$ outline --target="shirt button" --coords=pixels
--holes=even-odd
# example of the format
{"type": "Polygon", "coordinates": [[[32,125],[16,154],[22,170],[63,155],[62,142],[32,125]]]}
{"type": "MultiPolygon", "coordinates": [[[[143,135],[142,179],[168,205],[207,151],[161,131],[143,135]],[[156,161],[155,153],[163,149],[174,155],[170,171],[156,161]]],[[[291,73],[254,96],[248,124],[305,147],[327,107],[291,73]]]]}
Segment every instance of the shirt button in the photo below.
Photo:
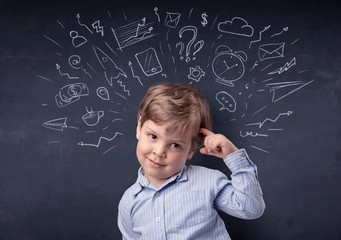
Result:
{"type": "Polygon", "coordinates": [[[156,217],[156,219],[155,219],[158,224],[161,220],[161,218],[160,217],[156,217]]]}
{"type": "Polygon", "coordinates": [[[154,195],[157,197],[161,196],[160,195],[160,192],[158,192],[154,195]]]}

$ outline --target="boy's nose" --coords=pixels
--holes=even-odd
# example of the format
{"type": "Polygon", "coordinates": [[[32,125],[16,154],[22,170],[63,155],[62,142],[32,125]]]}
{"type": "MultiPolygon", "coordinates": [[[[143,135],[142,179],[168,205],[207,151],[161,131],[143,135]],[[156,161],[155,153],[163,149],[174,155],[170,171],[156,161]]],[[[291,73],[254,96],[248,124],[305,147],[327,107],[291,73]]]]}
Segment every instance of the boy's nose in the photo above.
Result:
{"type": "Polygon", "coordinates": [[[155,144],[153,151],[153,154],[158,155],[156,156],[164,158],[166,156],[166,152],[165,148],[166,149],[163,145],[164,144],[155,144]]]}

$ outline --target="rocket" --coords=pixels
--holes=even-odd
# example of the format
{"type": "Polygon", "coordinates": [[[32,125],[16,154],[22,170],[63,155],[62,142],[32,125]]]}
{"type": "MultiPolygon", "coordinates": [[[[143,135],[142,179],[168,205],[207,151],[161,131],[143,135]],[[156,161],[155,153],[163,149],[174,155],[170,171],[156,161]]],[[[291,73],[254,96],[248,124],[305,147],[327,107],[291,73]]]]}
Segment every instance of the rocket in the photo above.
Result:
{"type": "Polygon", "coordinates": [[[103,68],[105,77],[110,86],[113,86],[113,79],[116,79],[120,77],[120,75],[125,76],[123,77],[127,78],[127,76],[125,72],[117,66],[113,60],[103,51],[98,47],[94,46],[94,48],[93,46],[94,52],[99,62],[103,68]]]}

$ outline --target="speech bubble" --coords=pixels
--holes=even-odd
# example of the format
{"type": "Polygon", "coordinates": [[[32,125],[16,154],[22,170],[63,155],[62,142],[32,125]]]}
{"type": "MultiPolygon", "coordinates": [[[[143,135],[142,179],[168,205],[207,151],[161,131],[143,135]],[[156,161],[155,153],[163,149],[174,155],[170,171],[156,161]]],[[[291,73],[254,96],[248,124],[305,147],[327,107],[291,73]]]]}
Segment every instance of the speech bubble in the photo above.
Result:
{"type": "Polygon", "coordinates": [[[234,98],[231,95],[224,91],[221,91],[216,94],[216,100],[223,106],[218,110],[228,110],[230,112],[234,112],[236,109],[236,102],[234,98]]]}

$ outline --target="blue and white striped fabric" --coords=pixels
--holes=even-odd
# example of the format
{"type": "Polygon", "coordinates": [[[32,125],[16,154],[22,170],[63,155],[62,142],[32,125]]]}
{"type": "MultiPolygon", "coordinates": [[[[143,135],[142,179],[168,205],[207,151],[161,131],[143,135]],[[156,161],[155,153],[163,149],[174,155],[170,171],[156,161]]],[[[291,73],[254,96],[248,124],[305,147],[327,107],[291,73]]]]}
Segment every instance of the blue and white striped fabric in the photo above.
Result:
{"type": "Polygon", "coordinates": [[[124,239],[146,239],[151,240],[174,239],[178,240],[183,239],[213,239],[217,240],[222,239],[230,239],[223,221],[218,215],[217,210],[220,210],[230,215],[245,219],[252,219],[260,217],[264,213],[265,205],[257,175],[257,168],[251,161],[247,155],[244,148],[225,157],[224,161],[232,172],[231,181],[220,171],[197,166],[185,166],[183,170],[178,174],[172,177],[160,188],[158,188],[148,181],[143,175],[143,168],[139,169],[137,182],[124,193],[119,205],[118,220],[118,225],[124,239]]]}

